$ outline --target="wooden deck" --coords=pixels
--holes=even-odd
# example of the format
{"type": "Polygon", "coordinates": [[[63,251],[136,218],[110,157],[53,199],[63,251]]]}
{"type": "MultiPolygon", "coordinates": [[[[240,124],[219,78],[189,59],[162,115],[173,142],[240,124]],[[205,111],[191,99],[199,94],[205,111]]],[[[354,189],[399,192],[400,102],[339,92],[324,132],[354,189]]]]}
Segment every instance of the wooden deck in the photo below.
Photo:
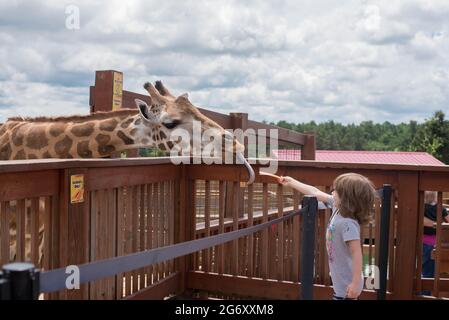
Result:
{"type": "MultiPolygon", "coordinates": [[[[122,255],[239,229],[266,221],[299,207],[302,195],[272,183],[265,177],[256,175],[256,184],[243,187],[239,181],[245,181],[247,173],[241,165],[173,165],[168,158],[154,159],[137,158],[102,160],[44,160],[0,162],[0,264],[28,258],[45,270],[122,255]],[[81,203],[70,203],[70,176],[84,174],[85,190],[85,201],[81,203]]],[[[301,284],[299,269],[301,218],[296,217],[279,225],[237,240],[193,254],[82,286],[81,290],[59,292],[44,297],[51,299],[129,299],[162,298],[190,291],[201,291],[204,297],[219,298],[267,298],[294,299],[298,297],[301,284]]],[[[383,184],[391,184],[394,192],[390,225],[390,246],[388,262],[388,299],[424,299],[417,294],[424,289],[431,289],[434,297],[444,297],[449,290],[448,265],[447,226],[438,221],[436,229],[439,242],[435,250],[436,270],[435,279],[421,279],[421,256],[423,197],[426,190],[438,191],[440,209],[443,204],[443,192],[449,192],[449,167],[329,163],[310,161],[286,161],[279,163],[278,174],[287,175],[329,191],[335,177],[346,172],[357,172],[370,178],[379,189],[383,184]]],[[[320,210],[316,232],[315,263],[315,298],[330,299],[331,287],[324,240],[324,232],[330,216],[329,210],[320,210]]],[[[379,235],[380,203],[376,202],[374,222],[363,229],[364,251],[368,260],[376,264],[378,260],[376,245],[379,235]]],[[[375,299],[375,292],[365,289],[362,299],[375,299]]],[[[260,166],[254,165],[257,172],[260,166]]]]}

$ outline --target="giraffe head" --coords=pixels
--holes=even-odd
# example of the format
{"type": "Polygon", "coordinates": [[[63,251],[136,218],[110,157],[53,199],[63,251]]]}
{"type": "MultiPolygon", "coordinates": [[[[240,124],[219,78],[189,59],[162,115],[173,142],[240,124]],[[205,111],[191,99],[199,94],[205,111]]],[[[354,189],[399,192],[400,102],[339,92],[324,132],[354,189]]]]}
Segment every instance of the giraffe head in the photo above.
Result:
{"type": "Polygon", "coordinates": [[[161,150],[166,144],[168,149],[172,149],[177,142],[179,142],[178,147],[183,148],[187,147],[191,155],[193,150],[192,146],[198,146],[203,150],[206,146],[211,144],[211,139],[220,142],[222,158],[227,153],[233,153],[238,161],[244,164],[248,170],[250,178],[248,182],[252,183],[254,179],[254,173],[251,167],[243,157],[244,147],[232,134],[224,129],[215,122],[203,115],[190,101],[187,94],[183,94],[177,97],[171,94],[169,90],[160,81],[156,81],[155,86],[150,83],[145,83],[144,88],[149,92],[151,99],[150,105],[139,99],[135,100],[142,121],[142,125],[148,129],[144,130],[149,133],[159,132],[158,137],[164,137],[163,146],[158,146],[157,139],[151,139],[156,141],[154,144],[161,150]],[[180,132],[186,132],[189,138],[185,146],[179,141],[173,141],[173,135],[180,132]],[[195,134],[194,129],[195,123],[200,131],[200,134],[195,134]]]}

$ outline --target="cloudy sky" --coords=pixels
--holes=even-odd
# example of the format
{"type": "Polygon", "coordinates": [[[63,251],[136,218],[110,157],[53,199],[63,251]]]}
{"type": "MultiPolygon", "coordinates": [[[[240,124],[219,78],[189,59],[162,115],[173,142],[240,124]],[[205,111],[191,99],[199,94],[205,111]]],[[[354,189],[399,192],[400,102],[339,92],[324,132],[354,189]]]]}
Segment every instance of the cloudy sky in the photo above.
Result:
{"type": "Polygon", "coordinates": [[[0,0],[0,123],[13,115],[27,116],[89,113],[88,99],[89,85],[94,84],[94,70],[116,69],[124,72],[124,89],[144,93],[143,82],[161,79],[176,93],[189,92],[191,100],[196,105],[221,112],[248,112],[251,119],[272,121],[285,120],[297,122],[334,120],[345,123],[358,123],[365,120],[399,122],[413,120],[421,121],[430,117],[433,111],[440,109],[449,115],[449,1],[445,0],[372,0],[344,0],[201,1],[195,0],[171,1],[76,1],[44,0],[36,1],[0,0]],[[73,8],[74,4],[79,11],[79,29],[73,27],[73,8]]]}

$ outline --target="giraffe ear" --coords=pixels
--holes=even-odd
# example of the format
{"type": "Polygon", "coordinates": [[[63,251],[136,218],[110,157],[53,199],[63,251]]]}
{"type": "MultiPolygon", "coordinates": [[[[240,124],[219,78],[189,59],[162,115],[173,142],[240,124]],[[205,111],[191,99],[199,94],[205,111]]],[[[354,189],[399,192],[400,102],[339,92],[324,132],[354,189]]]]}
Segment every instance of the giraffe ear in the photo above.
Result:
{"type": "Polygon", "coordinates": [[[185,93],[181,95],[176,98],[175,102],[179,102],[183,101],[185,102],[189,102],[188,97],[188,93],[185,93]]]}
{"type": "Polygon", "coordinates": [[[139,111],[140,116],[145,120],[152,122],[158,122],[158,110],[152,110],[152,107],[148,106],[148,104],[144,101],[139,99],[135,99],[135,102],[137,107],[139,111]]]}

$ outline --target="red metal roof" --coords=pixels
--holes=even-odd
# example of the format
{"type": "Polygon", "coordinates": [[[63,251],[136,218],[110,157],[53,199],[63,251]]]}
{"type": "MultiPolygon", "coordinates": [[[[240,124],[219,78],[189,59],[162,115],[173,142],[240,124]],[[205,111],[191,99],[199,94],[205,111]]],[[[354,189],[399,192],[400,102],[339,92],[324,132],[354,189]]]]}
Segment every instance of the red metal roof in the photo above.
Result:
{"type": "MultiPolygon", "coordinates": [[[[316,161],[333,162],[358,163],[400,164],[425,165],[445,165],[445,164],[426,152],[404,152],[382,151],[364,151],[330,150],[316,150],[316,161]]],[[[278,158],[280,160],[301,160],[301,150],[294,150],[281,149],[277,150],[273,150],[274,157],[278,158]]]]}

